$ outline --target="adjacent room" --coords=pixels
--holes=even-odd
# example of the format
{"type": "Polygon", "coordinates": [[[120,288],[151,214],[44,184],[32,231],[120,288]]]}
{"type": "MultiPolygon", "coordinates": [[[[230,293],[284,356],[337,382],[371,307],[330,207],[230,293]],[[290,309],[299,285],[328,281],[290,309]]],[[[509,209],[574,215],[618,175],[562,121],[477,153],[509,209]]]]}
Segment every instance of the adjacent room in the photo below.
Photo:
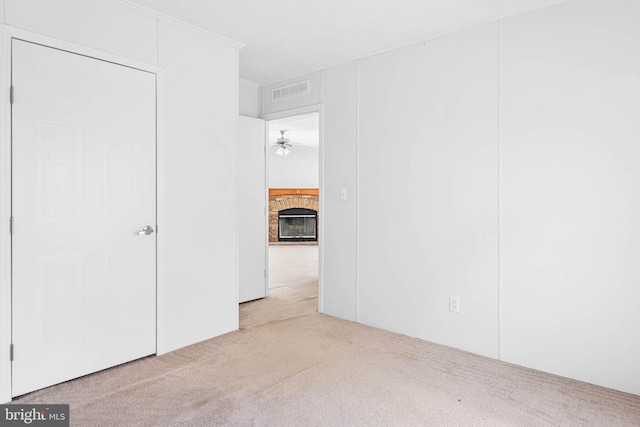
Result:
{"type": "Polygon", "coordinates": [[[279,288],[285,286],[313,286],[317,295],[319,242],[318,235],[318,218],[321,214],[319,206],[319,112],[313,112],[267,121],[269,150],[267,155],[268,171],[268,214],[269,266],[268,279],[270,291],[275,292],[279,288]]]}
{"type": "Polygon", "coordinates": [[[39,411],[49,405],[68,405],[70,425],[336,425],[640,426],[640,168],[640,2],[636,0],[514,0],[259,2],[144,0],[0,0],[0,159],[0,349],[0,417],[10,415],[10,408],[39,411]]]}

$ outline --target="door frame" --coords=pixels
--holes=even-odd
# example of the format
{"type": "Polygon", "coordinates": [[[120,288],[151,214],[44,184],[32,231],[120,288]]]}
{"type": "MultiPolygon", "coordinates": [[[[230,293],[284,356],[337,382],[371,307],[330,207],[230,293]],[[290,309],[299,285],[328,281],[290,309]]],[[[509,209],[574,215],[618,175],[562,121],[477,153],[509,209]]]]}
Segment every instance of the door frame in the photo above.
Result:
{"type": "MultiPolygon", "coordinates": [[[[319,209],[320,213],[317,225],[319,229],[318,238],[318,313],[324,313],[323,306],[323,287],[324,253],[324,235],[325,231],[324,210],[325,201],[324,180],[324,108],[323,104],[314,104],[307,106],[261,115],[260,118],[265,120],[265,146],[267,151],[269,148],[269,136],[268,121],[314,112],[319,113],[319,189],[319,209]]],[[[265,215],[267,235],[265,251],[266,261],[266,276],[267,296],[269,285],[269,259],[268,255],[269,251],[268,225],[269,217],[265,215]]],[[[269,191],[269,168],[268,155],[265,155],[266,178],[266,205],[268,211],[269,191]]]]}
{"type": "MultiPolygon", "coordinates": [[[[156,75],[156,226],[162,230],[163,216],[163,193],[164,135],[163,131],[164,105],[164,78],[162,69],[158,66],[49,37],[5,25],[0,25],[0,403],[12,401],[12,369],[9,350],[12,340],[12,290],[10,221],[12,209],[12,188],[11,115],[10,96],[12,49],[12,40],[17,39],[73,53],[151,73],[156,75]]],[[[156,354],[161,354],[158,338],[165,329],[162,320],[165,316],[161,311],[164,285],[162,273],[164,241],[162,232],[156,235],[156,354]]],[[[19,90],[16,90],[16,99],[19,103],[19,90]]]]}

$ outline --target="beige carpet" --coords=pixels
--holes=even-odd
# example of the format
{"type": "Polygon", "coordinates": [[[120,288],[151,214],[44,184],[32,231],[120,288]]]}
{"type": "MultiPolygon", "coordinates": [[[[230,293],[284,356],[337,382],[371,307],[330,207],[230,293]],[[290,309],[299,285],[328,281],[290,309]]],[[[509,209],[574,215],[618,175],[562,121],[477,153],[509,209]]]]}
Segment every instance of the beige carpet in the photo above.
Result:
{"type": "Polygon", "coordinates": [[[312,282],[318,280],[318,246],[311,244],[306,244],[302,245],[269,245],[269,285],[270,289],[312,282]]]}
{"type": "Polygon", "coordinates": [[[510,365],[445,347],[318,314],[316,310],[316,282],[274,288],[269,298],[241,305],[241,330],[163,356],[147,358],[30,394],[14,403],[70,403],[72,426],[209,426],[228,425],[251,426],[338,426],[363,425],[438,426],[640,426],[640,396],[631,395],[510,365]]]}

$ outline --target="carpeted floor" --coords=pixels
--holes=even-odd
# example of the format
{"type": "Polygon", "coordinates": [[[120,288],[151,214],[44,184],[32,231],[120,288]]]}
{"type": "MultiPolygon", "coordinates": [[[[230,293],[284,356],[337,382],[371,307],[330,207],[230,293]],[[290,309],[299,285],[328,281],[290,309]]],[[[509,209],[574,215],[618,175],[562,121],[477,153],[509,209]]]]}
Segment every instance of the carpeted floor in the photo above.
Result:
{"type": "Polygon", "coordinates": [[[269,245],[269,289],[275,289],[284,286],[296,285],[310,282],[318,280],[318,246],[313,244],[293,245],[269,245]]]}
{"type": "Polygon", "coordinates": [[[241,305],[241,330],[158,357],[147,358],[30,394],[14,403],[70,403],[72,426],[214,426],[223,425],[256,426],[335,426],[358,425],[443,426],[640,426],[640,396],[631,395],[507,364],[446,347],[318,314],[316,281],[275,287],[268,298],[241,305]]]}

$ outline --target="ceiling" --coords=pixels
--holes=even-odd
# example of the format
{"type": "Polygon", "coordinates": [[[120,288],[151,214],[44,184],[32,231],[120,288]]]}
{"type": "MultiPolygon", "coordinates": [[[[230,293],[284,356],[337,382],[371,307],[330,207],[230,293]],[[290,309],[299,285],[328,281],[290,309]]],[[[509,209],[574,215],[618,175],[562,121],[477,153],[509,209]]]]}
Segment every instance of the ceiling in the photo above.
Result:
{"type": "Polygon", "coordinates": [[[313,112],[311,113],[303,114],[269,121],[269,145],[273,146],[281,135],[279,131],[285,130],[285,138],[289,139],[292,146],[292,150],[299,148],[313,149],[317,150],[319,146],[319,112],[313,112]]]}
{"type": "Polygon", "coordinates": [[[226,0],[127,0],[246,45],[240,52],[240,77],[263,85],[304,73],[313,71],[422,41],[455,31],[564,1],[560,0],[375,0],[226,0]]]}

